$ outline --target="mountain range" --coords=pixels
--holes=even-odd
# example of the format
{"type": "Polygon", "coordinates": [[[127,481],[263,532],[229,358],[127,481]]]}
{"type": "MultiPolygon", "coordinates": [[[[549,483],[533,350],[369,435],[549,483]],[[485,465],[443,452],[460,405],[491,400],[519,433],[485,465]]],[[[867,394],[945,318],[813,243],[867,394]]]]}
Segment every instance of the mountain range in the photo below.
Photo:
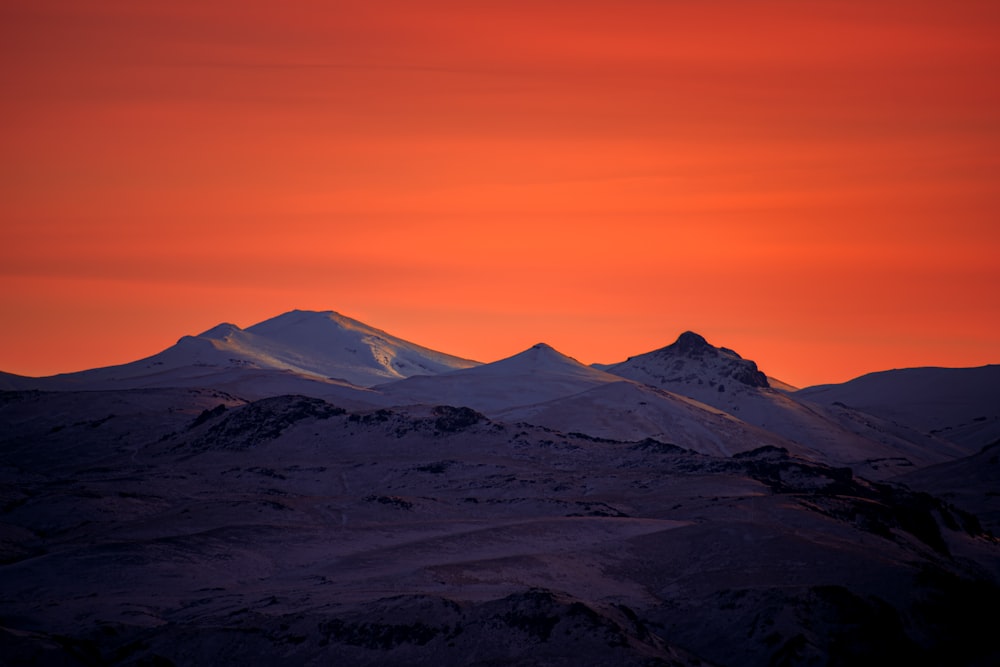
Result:
{"type": "Polygon", "coordinates": [[[870,375],[845,384],[795,390],[764,374],[754,362],[725,347],[714,347],[698,334],[684,331],[674,343],[615,364],[586,366],[542,342],[506,359],[484,364],[422,347],[338,313],[295,310],[243,329],[225,322],[195,336],[185,336],[168,349],[130,364],[42,378],[0,376],[0,389],[97,390],[184,387],[210,387],[249,400],[292,393],[326,399],[351,407],[443,404],[470,407],[488,416],[611,438],[664,438],[705,453],[728,455],[770,443],[830,464],[848,465],[876,477],[972,454],[1000,437],[1000,415],[990,390],[1000,385],[1000,366],[972,369],[909,369],[870,375]]]}
{"type": "Polygon", "coordinates": [[[130,364],[42,378],[0,374],[0,474],[3,508],[0,518],[0,652],[28,663],[184,664],[261,658],[293,665],[332,660],[361,664],[793,664],[938,659],[954,664],[987,664],[1000,654],[968,607],[1000,591],[999,525],[1000,365],[968,369],[918,368],[874,373],[843,384],[794,389],[735,352],[687,331],[669,345],[610,364],[587,366],[542,342],[500,361],[482,363],[431,350],[334,312],[292,311],[244,329],[225,323],[130,364]]]}
{"type": "Polygon", "coordinates": [[[37,379],[6,375],[0,376],[0,386],[8,388],[41,387],[56,389],[86,389],[197,386],[229,387],[248,396],[261,397],[299,390],[309,394],[336,395],[341,387],[360,388],[417,374],[434,374],[474,366],[475,362],[430,350],[331,311],[319,313],[295,310],[242,329],[230,323],[222,323],[198,335],[182,337],[174,346],[152,356],[127,364],[37,379]]]}

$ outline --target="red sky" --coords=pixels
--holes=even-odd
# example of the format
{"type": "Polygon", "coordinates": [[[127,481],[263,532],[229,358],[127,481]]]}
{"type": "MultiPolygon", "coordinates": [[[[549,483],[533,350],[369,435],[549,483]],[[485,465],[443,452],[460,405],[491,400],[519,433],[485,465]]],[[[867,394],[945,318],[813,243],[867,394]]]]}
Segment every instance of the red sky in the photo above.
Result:
{"type": "Polygon", "coordinates": [[[689,328],[756,361],[765,372],[800,386],[843,380],[874,370],[919,365],[969,366],[1000,362],[1000,6],[995,0],[634,1],[440,1],[5,0],[0,15],[0,369],[33,376],[132,361],[226,320],[244,327],[293,308],[333,309],[425,346],[489,362],[543,340],[586,363],[617,361],[667,344],[689,328]]]}

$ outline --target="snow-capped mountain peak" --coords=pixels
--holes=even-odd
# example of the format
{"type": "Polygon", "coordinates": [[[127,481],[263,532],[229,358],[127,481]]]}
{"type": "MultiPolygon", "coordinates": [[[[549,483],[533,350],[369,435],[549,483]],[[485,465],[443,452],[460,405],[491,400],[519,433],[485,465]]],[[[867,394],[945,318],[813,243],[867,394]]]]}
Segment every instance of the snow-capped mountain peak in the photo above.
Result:
{"type": "Polygon", "coordinates": [[[233,333],[241,330],[237,325],[227,322],[223,322],[193,337],[204,338],[223,338],[233,333]]]}
{"type": "Polygon", "coordinates": [[[233,353],[236,357],[258,366],[345,380],[357,385],[366,386],[414,375],[433,374],[474,366],[476,362],[435,351],[402,339],[331,310],[327,311],[293,310],[243,329],[229,325],[220,325],[197,337],[211,340],[216,349],[233,353]]]}
{"type": "Polygon", "coordinates": [[[254,396],[266,394],[273,379],[284,393],[292,390],[309,393],[317,384],[347,384],[363,387],[416,375],[430,375],[476,366],[477,362],[438,352],[410,342],[332,311],[321,312],[294,310],[243,329],[231,323],[221,323],[197,335],[181,337],[175,345],[155,355],[127,364],[44,379],[18,381],[16,385],[29,387],[98,389],[112,387],[213,386],[239,387],[254,396]],[[306,381],[307,385],[294,384],[299,380],[306,381]]]}
{"type": "Polygon", "coordinates": [[[282,333],[301,336],[305,334],[328,331],[335,329],[390,335],[361,322],[345,316],[334,310],[318,311],[295,309],[287,312],[248,327],[247,330],[255,333],[277,337],[282,333]]]}
{"type": "Polygon", "coordinates": [[[554,372],[566,372],[590,374],[591,369],[571,357],[560,352],[548,344],[540,342],[521,352],[496,362],[479,367],[480,371],[484,373],[510,373],[529,374],[539,372],[549,373],[554,372]]]}
{"type": "Polygon", "coordinates": [[[467,406],[490,415],[511,407],[551,400],[581,392],[599,385],[620,382],[622,378],[585,365],[544,343],[538,343],[521,352],[495,362],[431,377],[414,377],[375,387],[395,400],[407,403],[444,404],[467,406]]]}
{"type": "Polygon", "coordinates": [[[607,367],[608,372],[655,386],[668,387],[678,384],[689,384],[706,385],[723,393],[727,386],[766,388],[770,386],[766,375],[759,370],[755,362],[743,358],[736,352],[727,348],[712,346],[703,336],[687,330],[672,344],[651,352],[630,358],[624,362],[607,367]]]}

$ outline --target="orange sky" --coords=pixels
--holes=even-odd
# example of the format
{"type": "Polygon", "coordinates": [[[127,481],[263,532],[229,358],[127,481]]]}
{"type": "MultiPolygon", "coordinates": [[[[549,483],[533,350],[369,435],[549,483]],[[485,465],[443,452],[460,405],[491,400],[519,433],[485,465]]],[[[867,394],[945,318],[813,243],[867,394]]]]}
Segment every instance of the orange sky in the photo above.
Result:
{"type": "Polygon", "coordinates": [[[244,327],[293,308],[334,309],[420,344],[487,362],[542,340],[586,363],[615,361],[665,345],[689,328],[754,360],[768,373],[803,387],[897,366],[1000,364],[1000,4],[992,0],[636,1],[440,1],[5,0],[0,15],[0,370],[37,376],[134,360],[226,320],[244,327]]]}

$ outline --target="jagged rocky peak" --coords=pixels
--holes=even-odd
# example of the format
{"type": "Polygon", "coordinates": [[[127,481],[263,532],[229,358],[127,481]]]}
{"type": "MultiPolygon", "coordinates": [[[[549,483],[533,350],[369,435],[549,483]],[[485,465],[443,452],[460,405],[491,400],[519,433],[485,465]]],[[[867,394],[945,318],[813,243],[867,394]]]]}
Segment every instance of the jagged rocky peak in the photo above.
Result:
{"type": "Polygon", "coordinates": [[[743,358],[736,352],[727,348],[713,346],[701,335],[691,331],[684,331],[672,345],[629,359],[606,370],[610,372],[649,384],[664,386],[672,384],[705,384],[724,387],[726,382],[733,381],[749,387],[770,388],[766,375],[757,368],[755,362],[743,358]]]}
{"type": "Polygon", "coordinates": [[[703,336],[691,331],[684,331],[678,338],[676,342],[664,349],[690,356],[700,356],[711,350],[715,350],[706,340],[703,336]]]}

